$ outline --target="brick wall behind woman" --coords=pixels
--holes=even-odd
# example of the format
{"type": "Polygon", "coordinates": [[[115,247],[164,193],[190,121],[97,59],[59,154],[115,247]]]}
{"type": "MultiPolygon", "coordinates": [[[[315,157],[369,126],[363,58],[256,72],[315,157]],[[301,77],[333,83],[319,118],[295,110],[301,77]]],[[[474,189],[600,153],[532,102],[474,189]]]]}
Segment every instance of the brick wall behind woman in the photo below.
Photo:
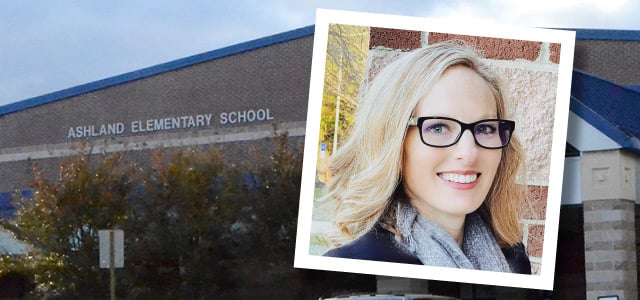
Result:
{"type": "Polygon", "coordinates": [[[540,42],[469,36],[430,32],[425,32],[379,28],[370,28],[370,51],[367,61],[367,75],[363,86],[363,90],[382,67],[408,51],[435,43],[450,40],[460,40],[475,48],[484,58],[483,59],[500,78],[504,87],[507,100],[508,117],[516,121],[516,134],[522,143],[526,157],[526,179],[519,182],[527,185],[527,197],[520,202],[523,239],[530,257],[534,274],[539,274],[543,244],[547,201],[548,181],[554,116],[560,45],[540,42]]]}

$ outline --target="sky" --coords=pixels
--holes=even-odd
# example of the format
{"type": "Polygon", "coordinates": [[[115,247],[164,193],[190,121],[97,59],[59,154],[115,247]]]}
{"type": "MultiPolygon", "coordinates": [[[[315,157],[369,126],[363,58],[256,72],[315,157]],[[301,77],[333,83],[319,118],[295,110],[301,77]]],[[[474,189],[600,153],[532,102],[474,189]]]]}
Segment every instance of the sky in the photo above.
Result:
{"type": "Polygon", "coordinates": [[[406,1],[386,0],[355,1],[351,0],[296,0],[178,1],[156,0],[118,1],[20,1],[0,0],[0,106],[16,102],[163,63],[314,24],[316,9],[320,8],[455,20],[478,20],[500,24],[539,27],[640,30],[640,1],[630,0],[548,0],[526,1],[495,0],[465,1],[410,0],[406,1]]]}

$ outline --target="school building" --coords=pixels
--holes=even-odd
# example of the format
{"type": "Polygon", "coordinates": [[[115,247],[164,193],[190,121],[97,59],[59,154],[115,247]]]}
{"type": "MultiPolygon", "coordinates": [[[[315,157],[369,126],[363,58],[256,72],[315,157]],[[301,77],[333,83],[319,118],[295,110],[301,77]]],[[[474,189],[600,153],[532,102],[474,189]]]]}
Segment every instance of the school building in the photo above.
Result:
{"type": "MultiPolygon", "coordinates": [[[[10,201],[14,190],[29,194],[28,184],[32,178],[31,167],[35,162],[46,174],[55,175],[57,163],[81,150],[96,155],[126,150],[128,156],[142,160],[153,150],[166,149],[221,147],[228,159],[242,159],[243,148],[267,149],[275,123],[278,131],[287,131],[301,151],[304,142],[314,28],[310,26],[192,56],[0,107],[0,218],[12,218],[16,212],[10,201]]],[[[636,223],[640,161],[640,73],[635,71],[640,68],[640,31],[578,30],[576,43],[565,162],[565,168],[553,299],[596,299],[600,296],[616,295],[621,299],[636,299],[638,295],[637,241],[638,227],[636,223]]],[[[542,292],[460,284],[449,285],[441,283],[379,277],[378,291],[407,292],[445,292],[465,299],[484,298],[537,297],[542,292]]],[[[533,159],[529,187],[529,205],[522,222],[528,250],[535,270],[541,262],[541,237],[546,209],[546,186],[543,167],[537,168],[535,162],[545,158],[545,153],[536,153],[541,157],[533,159]]],[[[517,78],[525,74],[536,74],[540,84],[553,81],[553,64],[558,64],[554,44],[521,47],[528,50],[519,55],[495,58],[507,62],[525,62],[529,67],[507,67],[505,72],[517,78]]],[[[387,34],[385,29],[371,28],[370,57],[381,51],[405,50],[415,46],[390,44],[379,37],[387,34]]],[[[28,247],[0,232],[0,253],[21,254],[28,247]]],[[[417,33],[418,41],[425,35],[430,33],[417,33]]],[[[526,97],[530,91],[521,91],[526,97]]]]}

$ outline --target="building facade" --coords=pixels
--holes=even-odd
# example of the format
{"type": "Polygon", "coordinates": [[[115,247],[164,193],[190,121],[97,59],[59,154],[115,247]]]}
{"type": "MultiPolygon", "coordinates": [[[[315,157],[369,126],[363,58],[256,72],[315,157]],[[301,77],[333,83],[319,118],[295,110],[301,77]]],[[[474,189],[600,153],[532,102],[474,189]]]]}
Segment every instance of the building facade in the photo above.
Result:
{"type": "MultiPolygon", "coordinates": [[[[275,124],[279,131],[287,131],[300,150],[304,142],[314,30],[311,26],[174,61],[0,107],[0,217],[10,218],[15,212],[9,201],[15,190],[27,192],[33,163],[52,177],[55,173],[57,164],[67,157],[82,151],[97,155],[125,150],[131,159],[144,160],[152,150],[192,147],[220,147],[229,160],[241,160],[247,148],[266,149],[275,124]]],[[[577,30],[564,179],[553,297],[560,299],[595,299],[599,296],[617,295],[622,299],[636,299],[638,295],[637,240],[638,228],[636,220],[638,204],[640,132],[640,92],[640,74],[634,71],[640,67],[640,31],[577,30]]],[[[465,298],[481,298],[540,297],[543,292],[441,283],[431,283],[379,278],[379,291],[446,292],[465,298]]],[[[531,207],[523,221],[529,253],[534,264],[539,263],[540,247],[535,246],[543,228],[546,203],[545,182],[530,182],[531,207]]],[[[554,64],[552,45],[545,60],[554,64]]],[[[6,237],[0,243],[12,243],[6,237]]],[[[521,59],[506,57],[505,61],[521,59]]]]}
{"type": "Polygon", "coordinates": [[[98,154],[125,151],[133,158],[142,160],[154,149],[219,146],[225,148],[225,156],[237,160],[241,158],[248,143],[259,149],[274,132],[274,124],[279,132],[287,131],[300,146],[304,135],[311,60],[313,26],[209,52],[15,103],[0,108],[0,190],[6,199],[6,193],[27,188],[32,177],[30,166],[36,164],[47,173],[52,174],[61,160],[80,151],[98,154]]]}

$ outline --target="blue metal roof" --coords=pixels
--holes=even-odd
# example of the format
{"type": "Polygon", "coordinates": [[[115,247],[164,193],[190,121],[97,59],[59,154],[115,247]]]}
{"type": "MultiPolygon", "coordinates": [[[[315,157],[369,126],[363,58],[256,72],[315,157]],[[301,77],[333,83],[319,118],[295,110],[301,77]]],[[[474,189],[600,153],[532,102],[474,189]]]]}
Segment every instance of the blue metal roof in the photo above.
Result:
{"type": "Polygon", "coordinates": [[[640,85],[627,85],[626,87],[633,90],[637,92],[640,92],[640,85]]]}
{"type": "Polygon", "coordinates": [[[617,85],[614,83],[587,73],[574,69],[572,77],[570,109],[572,111],[620,145],[622,148],[640,151],[640,118],[638,117],[640,112],[640,93],[632,89],[617,85]]]}
{"type": "Polygon", "coordinates": [[[286,32],[234,45],[211,51],[176,60],[104,79],[36,97],[31,98],[3,106],[0,106],[0,116],[8,114],[25,109],[34,107],[90,92],[148,77],[209,61],[250,51],[269,46],[314,35],[314,25],[286,32]]]}
{"type": "Polygon", "coordinates": [[[640,41],[640,31],[634,30],[616,30],[594,29],[570,29],[576,31],[576,40],[596,40],[619,41],[640,41]]]}

